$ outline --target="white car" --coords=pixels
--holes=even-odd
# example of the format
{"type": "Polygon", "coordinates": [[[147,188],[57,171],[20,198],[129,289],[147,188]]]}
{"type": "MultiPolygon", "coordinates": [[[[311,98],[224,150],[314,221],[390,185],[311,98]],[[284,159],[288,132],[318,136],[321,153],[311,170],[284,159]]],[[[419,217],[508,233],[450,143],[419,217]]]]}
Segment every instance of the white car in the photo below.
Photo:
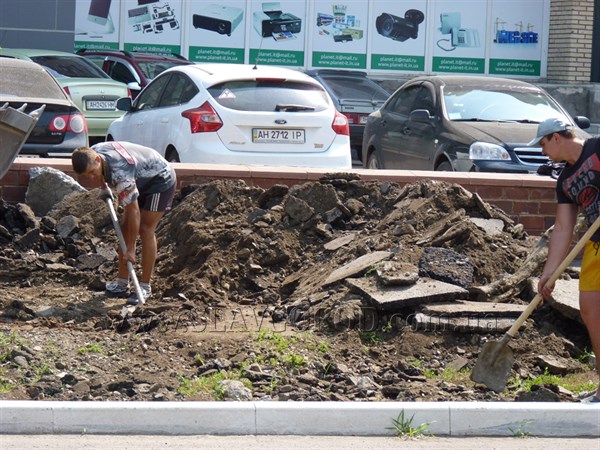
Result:
{"type": "Polygon", "coordinates": [[[195,64],[174,67],[163,72],[144,89],[133,102],[127,98],[120,99],[117,107],[128,112],[112,123],[107,132],[107,140],[128,141],[154,148],[171,162],[311,167],[335,169],[351,169],[349,126],[347,118],[337,111],[330,97],[320,83],[307,75],[295,70],[277,67],[234,64],[195,64]]]}

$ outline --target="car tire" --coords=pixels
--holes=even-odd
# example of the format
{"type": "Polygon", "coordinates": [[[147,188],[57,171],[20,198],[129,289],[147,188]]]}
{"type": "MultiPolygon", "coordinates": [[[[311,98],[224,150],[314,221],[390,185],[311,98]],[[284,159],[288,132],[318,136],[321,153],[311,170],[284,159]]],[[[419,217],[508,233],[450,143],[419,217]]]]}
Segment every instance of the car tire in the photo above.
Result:
{"type": "Polygon", "coordinates": [[[381,169],[382,167],[378,156],[378,152],[376,150],[372,152],[371,152],[369,156],[368,156],[366,168],[374,170],[381,169]]]}
{"type": "Polygon", "coordinates": [[[167,151],[166,158],[168,162],[177,163],[181,162],[180,159],[178,152],[173,148],[171,148],[167,151]]]}
{"type": "Polygon", "coordinates": [[[447,171],[452,172],[453,170],[451,163],[447,160],[443,160],[440,164],[439,163],[435,169],[437,171],[447,171]]]}

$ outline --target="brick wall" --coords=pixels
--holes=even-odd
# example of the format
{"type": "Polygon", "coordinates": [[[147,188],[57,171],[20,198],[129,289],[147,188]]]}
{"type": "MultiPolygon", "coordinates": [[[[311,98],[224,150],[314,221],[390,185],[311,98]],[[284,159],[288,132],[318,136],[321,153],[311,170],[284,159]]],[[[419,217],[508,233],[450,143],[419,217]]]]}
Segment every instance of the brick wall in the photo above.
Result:
{"type": "MultiPolygon", "coordinates": [[[[484,200],[500,208],[515,221],[522,224],[527,232],[532,235],[539,235],[553,224],[555,208],[554,180],[549,177],[533,175],[489,174],[446,172],[394,171],[388,170],[377,171],[359,169],[351,171],[360,175],[362,179],[394,182],[403,185],[425,178],[460,184],[469,191],[478,193],[484,200]]],[[[217,179],[242,179],[249,185],[266,188],[279,183],[289,186],[317,180],[328,171],[313,169],[207,165],[174,163],[178,179],[178,188],[193,184],[198,184],[217,179]]],[[[77,179],[79,183],[88,188],[96,187],[83,177],[77,178],[71,168],[70,160],[27,158],[17,158],[6,175],[0,181],[1,196],[7,202],[24,202],[29,178],[29,169],[42,166],[53,167],[77,179]]]]}
{"type": "Polygon", "coordinates": [[[591,75],[592,36],[594,12],[594,0],[552,0],[550,14],[547,72],[547,81],[551,83],[590,83],[591,75]]]}

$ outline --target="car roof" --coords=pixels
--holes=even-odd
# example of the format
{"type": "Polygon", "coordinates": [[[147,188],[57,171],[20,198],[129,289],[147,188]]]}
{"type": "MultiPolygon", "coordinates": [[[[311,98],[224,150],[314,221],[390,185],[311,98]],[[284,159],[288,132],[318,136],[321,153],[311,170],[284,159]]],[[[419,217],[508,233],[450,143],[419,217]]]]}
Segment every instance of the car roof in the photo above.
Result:
{"type": "Polygon", "coordinates": [[[438,86],[457,86],[472,87],[491,86],[489,85],[500,87],[522,88],[540,90],[540,88],[530,83],[520,80],[499,77],[479,76],[453,75],[432,75],[430,76],[418,76],[407,81],[407,83],[411,83],[425,81],[429,81],[438,86]]]}
{"type": "Polygon", "coordinates": [[[185,64],[194,64],[190,61],[181,55],[174,54],[170,55],[141,52],[121,50],[90,50],[85,48],[78,50],[77,54],[82,56],[89,55],[117,56],[140,61],[176,61],[185,64]]]}
{"type": "Polygon", "coordinates": [[[181,71],[193,76],[199,76],[205,80],[208,84],[214,84],[231,80],[244,79],[267,78],[282,78],[289,80],[309,83],[317,86],[322,87],[320,83],[313,78],[298,70],[275,66],[270,66],[246,64],[206,63],[196,63],[198,64],[178,66],[168,69],[163,73],[174,71],[181,71]]]}
{"type": "Polygon", "coordinates": [[[0,48],[0,54],[11,56],[25,56],[29,57],[44,56],[63,56],[80,57],[73,53],[66,52],[53,50],[41,49],[14,48],[0,48]]]}

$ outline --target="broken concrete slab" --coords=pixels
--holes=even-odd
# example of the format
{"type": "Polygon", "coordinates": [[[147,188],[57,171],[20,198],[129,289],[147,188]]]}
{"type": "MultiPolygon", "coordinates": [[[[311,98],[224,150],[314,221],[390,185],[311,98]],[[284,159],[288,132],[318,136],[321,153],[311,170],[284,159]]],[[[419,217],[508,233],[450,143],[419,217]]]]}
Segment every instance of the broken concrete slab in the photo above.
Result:
{"type": "Polygon", "coordinates": [[[483,334],[494,333],[506,333],[514,323],[514,319],[510,319],[501,317],[487,317],[476,314],[466,316],[452,317],[441,315],[430,315],[421,313],[417,313],[412,318],[412,325],[415,330],[458,332],[483,334]]]}
{"type": "Polygon", "coordinates": [[[332,251],[336,250],[344,246],[353,241],[356,237],[357,233],[349,233],[351,234],[344,235],[324,244],[324,248],[327,250],[332,251]]]}
{"type": "Polygon", "coordinates": [[[415,284],[419,278],[419,271],[416,265],[410,263],[395,261],[387,261],[376,271],[379,281],[386,286],[403,286],[415,284]]]}
{"type": "MultiPolygon", "coordinates": [[[[547,301],[550,306],[565,317],[583,323],[581,318],[579,304],[579,280],[575,279],[565,280],[561,279],[556,281],[552,295],[547,301]]],[[[538,278],[530,278],[530,287],[534,293],[539,280],[538,278]]]]}
{"type": "Polygon", "coordinates": [[[542,369],[547,371],[551,374],[559,375],[563,376],[569,373],[574,373],[581,372],[582,368],[580,364],[571,359],[564,358],[557,355],[538,355],[535,359],[536,365],[542,369]]]}
{"type": "Polygon", "coordinates": [[[486,302],[476,302],[470,301],[458,300],[451,303],[445,303],[426,305],[422,307],[421,312],[429,315],[462,316],[467,314],[472,315],[479,315],[483,317],[497,317],[501,316],[506,318],[517,317],[526,309],[526,305],[505,304],[486,302]]]}
{"type": "Polygon", "coordinates": [[[577,321],[582,322],[579,305],[579,279],[573,279],[571,280],[557,280],[552,295],[548,300],[549,305],[564,316],[577,321]]]}
{"type": "Polygon", "coordinates": [[[481,218],[469,217],[468,219],[478,227],[484,231],[485,231],[487,235],[492,236],[502,233],[504,229],[504,222],[499,219],[485,219],[481,218]]]}
{"type": "Polygon", "coordinates": [[[359,273],[384,260],[392,256],[392,253],[387,251],[378,251],[366,254],[347,264],[333,271],[325,281],[323,285],[327,285],[359,273]]]}
{"type": "Polygon", "coordinates": [[[373,276],[368,278],[352,279],[347,279],[346,282],[366,296],[367,300],[373,303],[378,307],[386,310],[418,306],[426,303],[448,301],[468,298],[469,294],[467,290],[458,286],[423,277],[418,279],[415,284],[407,286],[379,286],[377,281],[373,276]]]}

